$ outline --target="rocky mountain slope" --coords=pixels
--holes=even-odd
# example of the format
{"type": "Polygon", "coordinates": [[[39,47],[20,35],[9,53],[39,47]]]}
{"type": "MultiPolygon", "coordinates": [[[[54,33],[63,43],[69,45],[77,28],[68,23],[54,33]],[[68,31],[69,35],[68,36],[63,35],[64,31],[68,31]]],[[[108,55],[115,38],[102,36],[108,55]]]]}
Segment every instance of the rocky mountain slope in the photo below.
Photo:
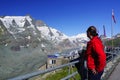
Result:
{"type": "Polygon", "coordinates": [[[66,49],[76,48],[77,47],[85,45],[86,41],[88,40],[86,34],[78,34],[80,35],[70,37],[55,29],[46,25],[43,21],[34,19],[29,16],[4,16],[0,17],[0,27],[1,31],[0,40],[0,79],[5,79],[16,76],[22,74],[37,70],[40,66],[46,62],[47,56],[45,55],[50,54],[56,52],[60,52],[66,49]]]}

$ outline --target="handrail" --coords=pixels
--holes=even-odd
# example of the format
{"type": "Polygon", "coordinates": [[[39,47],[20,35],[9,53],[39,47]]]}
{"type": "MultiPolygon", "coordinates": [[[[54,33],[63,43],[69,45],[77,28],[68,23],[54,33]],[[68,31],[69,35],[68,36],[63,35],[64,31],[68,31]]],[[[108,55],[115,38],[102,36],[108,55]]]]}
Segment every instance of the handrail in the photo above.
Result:
{"type": "MultiPolygon", "coordinates": [[[[66,66],[72,65],[79,62],[79,60],[78,60],[76,61],[75,61],[65,64],[51,68],[44,70],[45,71],[42,70],[31,73],[24,75],[13,78],[7,80],[25,80],[33,77],[38,75],[50,72],[55,70],[58,69],[62,68],[66,66]]],[[[65,80],[70,78],[78,73],[77,71],[73,73],[61,79],[61,80],[65,80]]],[[[111,55],[107,56],[107,58],[113,57],[111,58],[111,59],[107,61],[107,63],[112,60],[112,58],[113,58],[115,53],[111,52],[105,52],[111,55]]]]}
{"type": "Polygon", "coordinates": [[[107,63],[112,60],[114,60],[112,59],[116,56],[118,56],[118,54],[114,52],[115,53],[111,52],[106,52],[106,53],[111,55],[107,56],[107,63]],[[109,59],[109,60],[108,61],[108,59],[109,59]]]}
{"type": "Polygon", "coordinates": [[[38,71],[24,75],[13,78],[7,80],[23,80],[31,78],[35,76],[49,72],[54,71],[54,70],[62,68],[66,66],[72,65],[79,62],[80,61],[76,61],[72,62],[62,65],[52,68],[47,69],[43,71],[38,71]]]}

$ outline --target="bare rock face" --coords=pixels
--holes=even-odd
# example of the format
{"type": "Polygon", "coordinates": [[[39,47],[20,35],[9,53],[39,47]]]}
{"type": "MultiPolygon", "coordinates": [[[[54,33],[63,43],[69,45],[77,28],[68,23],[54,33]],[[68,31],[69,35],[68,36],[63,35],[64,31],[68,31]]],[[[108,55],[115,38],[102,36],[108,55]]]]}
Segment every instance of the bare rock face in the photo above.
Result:
{"type": "Polygon", "coordinates": [[[18,50],[12,50],[11,51],[10,46],[6,46],[8,47],[4,46],[4,47],[0,46],[0,79],[3,80],[1,79],[6,79],[20,75],[31,72],[36,70],[42,65],[46,62],[46,55],[40,50],[38,49],[41,47],[31,48],[29,47],[25,49],[26,48],[20,48],[20,50],[16,49],[18,50]]]}

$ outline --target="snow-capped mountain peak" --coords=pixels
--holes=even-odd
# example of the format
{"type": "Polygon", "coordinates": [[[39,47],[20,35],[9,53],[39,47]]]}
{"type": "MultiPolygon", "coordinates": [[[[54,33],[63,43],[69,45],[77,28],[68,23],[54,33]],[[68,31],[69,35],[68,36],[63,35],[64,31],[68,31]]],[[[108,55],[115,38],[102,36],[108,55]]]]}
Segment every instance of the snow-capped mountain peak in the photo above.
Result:
{"type": "Polygon", "coordinates": [[[85,40],[88,41],[88,37],[87,37],[86,33],[82,33],[75,36],[70,37],[74,39],[75,38],[80,38],[85,40]]]}
{"type": "Polygon", "coordinates": [[[27,19],[32,26],[32,18],[31,20],[30,16],[5,16],[4,18],[0,18],[1,21],[3,22],[5,26],[9,28],[11,24],[12,26],[12,23],[16,23],[19,27],[23,27],[25,23],[25,22],[27,19]]]}
{"type": "Polygon", "coordinates": [[[41,34],[47,37],[48,39],[53,40],[59,40],[60,41],[64,39],[68,38],[68,36],[57,30],[51,27],[45,26],[41,26],[43,27],[37,27],[40,32],[41,30],[41,34]]]}
{"type": "MultiPolygon", "coordinates": [[[[4,29],[5,32],[6,30],[6,34],[8,34],[12,35],[14,39],[19,40],[19,39],[23,40],[23,41],[27,39],[28,41],[29,39],[29,41],[33,39],[36,41],[41,41],[41,38],[45,39],[51,42],[52,44],[63,47],[64,45],[65,47],[68,46],[70,48],[79,46],[80,45],[83,43],[85,44],[88,39],[86,35],[86,33],[79,34],[75,36],[70,37],[66,35],[58,30],[54,28],[47,26],[43,21],[39,20],[34,20],[29,16],[3,16],[5,17],[0,17],[0,25],[1,25],[0,27],[4,29]],[[34,39],[35,37],[37,39],[34,39]]],[[[26,45],[28,45],[27,43],[26,45]]]]}

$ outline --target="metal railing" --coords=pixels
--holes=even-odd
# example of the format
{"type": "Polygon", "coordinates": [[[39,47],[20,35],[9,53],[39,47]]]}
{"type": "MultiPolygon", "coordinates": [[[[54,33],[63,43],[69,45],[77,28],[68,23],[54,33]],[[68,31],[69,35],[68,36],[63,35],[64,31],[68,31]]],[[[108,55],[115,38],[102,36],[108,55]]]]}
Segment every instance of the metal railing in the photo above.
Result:
{"type": "MultiPolygon", "coordinates": [[[[13,78],[7,80],[27,80],[33,77],[46,73],[57,70],[58,69],[60,69],[66,66],[74,65],[74,64],[79,62],[79,59],[78,61],[74,61],[66,64],[55,67],[47,69],[43,71],[43,70],[38,71],[24,75],[13,78]]],[[[117,53],[110,52],[106,52],[106,54],[110,54],[107,56],[107,63],[112,60],[113,60],[113,58],[117,56],[117,53]]],[[[61,79],[62,80],[67,80],[76,75],[77,74],[78,74],[77,70],[76,72],[74,72],[71,74],[70,74],[67,76],[61,79]]],[[[120,52],[120,51],[119,50],[119,52],[120,52]]]]}
{"type": "Polygon", "coordinates": [[[10,79],[7,80],[26,80],[35,76],[46,73],[53,71],[57,69],[60,69],[66,66],[75,65],[73,64],[80,62],[78,61],[73,61],[75,62],[71,62],[63,65],[58,66],[53,68],[47,69],[43,71],[40,70],[40,71],[35,72],[24,75],[20,76],[10,79]]]}

